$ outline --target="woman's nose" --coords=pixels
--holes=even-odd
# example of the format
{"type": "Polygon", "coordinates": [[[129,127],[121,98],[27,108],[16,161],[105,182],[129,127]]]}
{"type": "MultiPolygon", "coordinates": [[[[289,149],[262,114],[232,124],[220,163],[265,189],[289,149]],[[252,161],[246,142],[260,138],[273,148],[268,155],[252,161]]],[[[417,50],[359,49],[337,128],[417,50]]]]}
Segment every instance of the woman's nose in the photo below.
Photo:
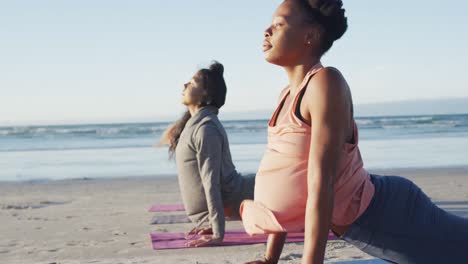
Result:
{"type": "Polygon", "coordinates": [[[270,37],[271,37],[271,27],[268,27],[264,32],[264,36],[265,38],[270,37]]]}

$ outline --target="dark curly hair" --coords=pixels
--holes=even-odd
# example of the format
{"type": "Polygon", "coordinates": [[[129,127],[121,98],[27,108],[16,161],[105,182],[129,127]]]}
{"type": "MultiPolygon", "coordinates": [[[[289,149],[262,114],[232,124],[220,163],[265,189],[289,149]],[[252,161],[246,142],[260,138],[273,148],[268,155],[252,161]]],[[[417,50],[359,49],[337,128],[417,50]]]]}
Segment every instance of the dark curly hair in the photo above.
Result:
{"type": "MultiPolygon", "coordinates": [[[[223,76],[224,72],[224,68],[222,64],[214,60],[211,65],[207,68],[200,69],[196,74],[202,80],[200,84],[205,91],[206,92],[200,106],[213,106],[219,109],[224,105],[226,96],[227,90],[226,84],[223,76]]],[[[181,134],[191,116],[189,111],[186,111],[179,120],[178,119],[170,129],[169,134],[169,151],[170,157],[173,157],[181,134]]]]}
{"type": "Polygon", "coordinates": [[[341,0],[293,0],[301,7],[305,14],[307,22],[318,25],[322,28],[323,32],[321,39],[321,55],[327,52],[332,46],[334,42],[342,37],[348,28],[347,19],[345,15],[345,9],[343,8],[343,4],[341,0]]]}
{"type": "Polygon", "coordinates": [[[202,104],[203,106],[210,105],[215,107],[220,108],[224,105],[226,96],[227,88],[223,77],[224,69],[223,65],[215,60],[206,70],[206,68],[199,70],[198,74],[202,80],[202,86],[206,93],[206,97],[202,104]]]}

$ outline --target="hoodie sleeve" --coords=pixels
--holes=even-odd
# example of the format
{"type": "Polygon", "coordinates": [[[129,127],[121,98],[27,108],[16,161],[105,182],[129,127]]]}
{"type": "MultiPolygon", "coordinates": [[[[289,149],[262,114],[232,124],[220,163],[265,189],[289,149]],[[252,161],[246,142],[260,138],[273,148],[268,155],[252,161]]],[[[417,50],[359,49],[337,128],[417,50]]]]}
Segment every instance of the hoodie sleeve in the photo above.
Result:
{"type": "Polygon", "coordinates": [[[197,158],[200,175],[206,198],[209,215],[209,219],[213,232],[213,236],[223,238],[225,230],[225,224],[224,209],[221,191],[221,173],[223,138],[217,127],[213,124],[208,122],[202,125],[198,130],[195,140],[197,154],[197,158]]]}

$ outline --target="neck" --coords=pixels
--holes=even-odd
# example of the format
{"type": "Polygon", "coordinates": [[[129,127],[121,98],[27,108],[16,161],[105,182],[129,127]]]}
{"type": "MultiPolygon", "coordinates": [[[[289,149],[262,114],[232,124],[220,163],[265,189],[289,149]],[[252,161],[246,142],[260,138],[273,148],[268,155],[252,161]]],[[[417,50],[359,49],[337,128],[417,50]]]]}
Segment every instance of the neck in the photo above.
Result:
{"type": "Polygon", "coordinates": [[[289,66],[285,66],[283,67],[285,71],[286,71],[288,75],[289,83],[290,95],[294,96],[295,95],[296,95],[300,88],[300,86],[306,75],[309,70],[315,65],[319,62],[319,58],[313,58],[295,65],[289,66]]]}
{"type": "Polygon", "coordinates": [[[188,105],[187,107],[192,117],[201,109],[201,107],[197,105],[188,105]]]}

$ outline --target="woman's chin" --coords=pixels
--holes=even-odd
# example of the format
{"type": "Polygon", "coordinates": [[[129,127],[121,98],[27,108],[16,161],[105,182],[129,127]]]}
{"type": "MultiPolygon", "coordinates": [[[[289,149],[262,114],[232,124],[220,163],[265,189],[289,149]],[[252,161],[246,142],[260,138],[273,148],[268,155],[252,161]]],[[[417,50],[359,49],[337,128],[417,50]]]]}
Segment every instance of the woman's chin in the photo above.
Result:
{"type": "Polygon", "coordinates": [[[267,54],[266,53],[264,57],[267,62],[273,64],[281,66],[282,64],[281,65],[281,60],[277,60],[279,59],[274,57],[275,56],[270,56],[267,54]]]}
{"type": "Polygon", "coordinates": [[[264,58],[267,62],[272,63],[273,63],[274,59],[274,57],[267,51],[265,51],[264,54],[264,58]]]}

